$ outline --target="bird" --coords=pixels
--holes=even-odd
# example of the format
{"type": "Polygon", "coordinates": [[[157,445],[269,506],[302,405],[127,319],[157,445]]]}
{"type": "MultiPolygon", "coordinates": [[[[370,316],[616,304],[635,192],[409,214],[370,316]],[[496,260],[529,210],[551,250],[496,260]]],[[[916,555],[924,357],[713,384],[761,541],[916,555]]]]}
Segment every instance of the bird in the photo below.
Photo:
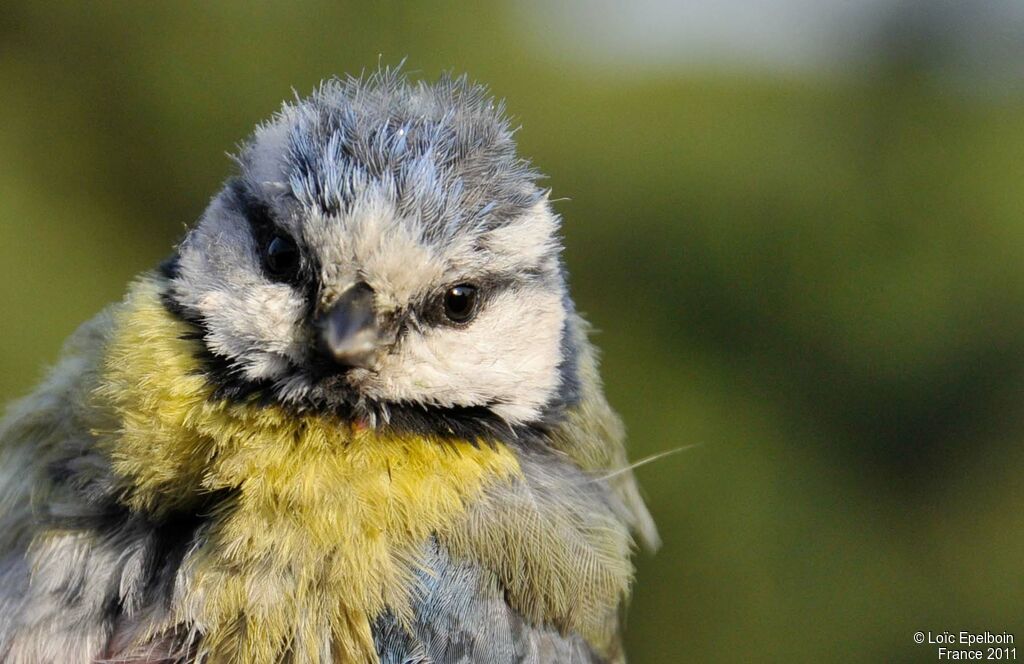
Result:
{"type": "Polygon", "coordinates": [[[570,297],[561,222],[538,170],[519,153],[505,103],[463,74],[415,81],[397,66],[325,80],[306,97],[295,95],[239,145],[230,175],[164,262],[134,279],[124,297],[75,331],[35,392],[11,405],[0,426],[0,660],[9,664],[128,662],[458,664],[625,662],[622,623],[641,546],[656,548],[659,537],[629,464],[622,421],[606,400],[590,328],[570,297]]]}

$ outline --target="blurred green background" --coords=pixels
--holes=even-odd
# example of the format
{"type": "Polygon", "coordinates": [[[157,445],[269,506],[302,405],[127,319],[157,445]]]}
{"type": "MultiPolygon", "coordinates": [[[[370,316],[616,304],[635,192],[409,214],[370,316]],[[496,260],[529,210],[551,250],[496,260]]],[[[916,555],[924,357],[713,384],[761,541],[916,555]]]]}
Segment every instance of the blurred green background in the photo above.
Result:
{"type": "Polygon", "coordinates": [[[933,661],[935,651],[911,643],[914,630],[987,630],[1024,635],[1024,260],[1024,96],[1020,15],[1000,16],[997,3],[867,2],[855,21],[827,14],[841,1],[718,4],[704,30],[699,2],[365,2],[268,3],[233,0],[214,3],[36,2],[0,6],[0,327],[0,398],[26,393],[74,327],[123,293],[127,281],[165,256],[233,167],[225,155],[294,90],[305,94],[322,78],[406,61],[412,76],[433,79],[443,70],[467,72],[505,99],[518,124],[521,150],[547,174],[565,224],[567,256],[577,303],[599,329],[608,393],[627,421],[634,458],[685,445],[700,445],[637,471],[665,541],[660,553],[639,556],[639,580],[630,613],[628,644],[633,663],[768,661],[933,661]]]}

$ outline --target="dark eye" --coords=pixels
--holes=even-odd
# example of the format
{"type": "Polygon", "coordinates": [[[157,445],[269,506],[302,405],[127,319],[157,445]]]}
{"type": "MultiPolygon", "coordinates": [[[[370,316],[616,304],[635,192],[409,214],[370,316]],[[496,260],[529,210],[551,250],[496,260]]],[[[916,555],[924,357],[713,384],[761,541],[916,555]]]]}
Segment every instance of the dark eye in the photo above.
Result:
{"type": "Polygon", "coordinates": [[[265,266],[270,276],[279,281],[287,281],[294,278],[298,272],[301,262],[301,258],[297,247],[291,239],[276,234],[266,246],[264,257],[265,266]]]}
{"type": "Polygon", "coordinates": [[[476,314],[477,288],[469,284],[461,284],[448,289],[444,298],[444,307],[446,317],[453,322],[462,323],[469,321],[476,314]]]}

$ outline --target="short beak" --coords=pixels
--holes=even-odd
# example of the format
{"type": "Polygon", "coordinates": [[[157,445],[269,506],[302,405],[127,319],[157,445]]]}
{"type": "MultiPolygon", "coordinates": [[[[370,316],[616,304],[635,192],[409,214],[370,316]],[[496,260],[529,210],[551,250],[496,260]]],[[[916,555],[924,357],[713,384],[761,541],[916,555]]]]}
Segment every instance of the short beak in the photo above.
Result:
{"type": "Polygon", "coordinates": [[[365,284],[357,284],[344,293],[318,321],[320,342],[324,350],[337,364],[348,367],[368,367],[372,363],[378,344],[378,330],[374,305],[374,292],[365,284]]]}

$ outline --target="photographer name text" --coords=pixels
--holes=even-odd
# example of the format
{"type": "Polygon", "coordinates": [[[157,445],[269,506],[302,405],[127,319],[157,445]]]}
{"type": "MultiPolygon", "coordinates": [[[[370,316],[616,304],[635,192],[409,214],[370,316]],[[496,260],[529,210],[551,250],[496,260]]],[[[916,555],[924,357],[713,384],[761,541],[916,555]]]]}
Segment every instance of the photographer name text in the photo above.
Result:
{"type": "Polygon", "coordinates": [[[914,634],[914,643],[936,647],[936,653],[939,660],[955,660],[959,661],[970,660],[1016,660],[1016,652],[1014,635],[1007,632],[991,632],[986,630],[981,632],[967,631],[919,631],[914,634]]]}

